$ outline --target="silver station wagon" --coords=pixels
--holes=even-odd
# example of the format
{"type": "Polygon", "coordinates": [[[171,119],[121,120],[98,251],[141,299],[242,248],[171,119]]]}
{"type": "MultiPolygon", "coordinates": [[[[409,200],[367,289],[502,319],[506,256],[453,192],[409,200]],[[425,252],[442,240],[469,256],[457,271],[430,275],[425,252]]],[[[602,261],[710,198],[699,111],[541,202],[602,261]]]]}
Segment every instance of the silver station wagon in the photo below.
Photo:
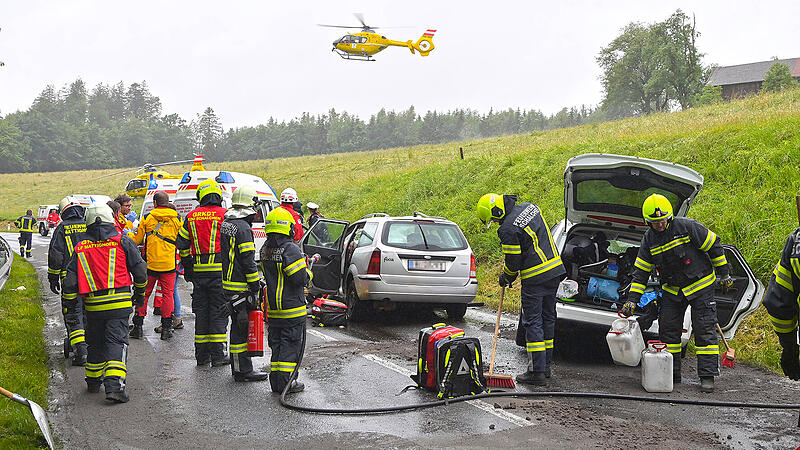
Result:
{"type": "Polygon", "coordinates": [[[319,219],[303,238],[302,248],[306,255],[320,254],[320,260],[313,265],[313,279],[308,291],[311,297],[327,294],[340,296],[348,306],[348,318],[358,318],[370,305],[390,309],[398,303],[417,303],[445,309],[450,320],[463,319],[468,304],[475,299],[477,291],[476,262],[470,246],[458,225],[446,219],[415,212],[412,216],[392,217],[382,213],[367,215],[352,223],[324,218],[319,219]]]}

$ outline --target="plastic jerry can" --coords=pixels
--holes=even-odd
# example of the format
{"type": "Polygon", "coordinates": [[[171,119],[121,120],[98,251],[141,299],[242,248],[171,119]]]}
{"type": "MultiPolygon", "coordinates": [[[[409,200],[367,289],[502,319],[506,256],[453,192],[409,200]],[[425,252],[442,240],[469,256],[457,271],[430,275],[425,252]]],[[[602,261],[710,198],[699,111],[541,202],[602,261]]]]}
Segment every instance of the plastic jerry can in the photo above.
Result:
{"type": "Polygon", "coordinates": [[[617,364],[629,366],[637,366],[641,360],[642,352],[645,348],[641,330],[636,320],[623,317],[619,312],[620,319],[614,320],[606,337],[613,361],[617,364]]]}
{"type": "Polygon", "coordinates": [[[673,358],[671,353],[666,351],[667,345],[659,340],[649,341],[647,348],[642,351],[641,363],[642,385],[647,392],[654,392],[667,393],[673,391],[673,358]]]}

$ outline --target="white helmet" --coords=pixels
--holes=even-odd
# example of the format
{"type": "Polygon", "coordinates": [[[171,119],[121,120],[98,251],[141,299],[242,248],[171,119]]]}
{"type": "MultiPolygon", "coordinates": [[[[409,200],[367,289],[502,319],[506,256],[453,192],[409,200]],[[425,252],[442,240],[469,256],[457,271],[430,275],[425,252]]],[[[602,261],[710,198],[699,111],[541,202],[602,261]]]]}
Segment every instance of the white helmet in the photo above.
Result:
{"type": "Polygon", "coordinates": [[[309,210],[317,210],[319,209],[319,205],[316,205],[318,204],[312,202],[308,202],[307,205],[306,205],[309,210]]]}
{"type": "Polygon", "coordinates": [[[79,200],[74,196],[70,195],[65,197],[60,201],[59,206],[59,214],[63,214],[65,210],[71,207],[76,206],[82,206],[79,200]]]}
{"type": "Polygon", "coordinates": [[[98,218],[102,222],[113,224],[115,223],[114,215],[112,210],[106,203],[93,203],[87,208],[85,216],[85,223],[89,226],[95,224],[98,218]]]}
{"type": "Polygon", "coordinates": [[[298,196],[295,190],[291,188],[287,188],[282,191],[280,198],[281,203],[293,203],[298,201],[298,196]]]}

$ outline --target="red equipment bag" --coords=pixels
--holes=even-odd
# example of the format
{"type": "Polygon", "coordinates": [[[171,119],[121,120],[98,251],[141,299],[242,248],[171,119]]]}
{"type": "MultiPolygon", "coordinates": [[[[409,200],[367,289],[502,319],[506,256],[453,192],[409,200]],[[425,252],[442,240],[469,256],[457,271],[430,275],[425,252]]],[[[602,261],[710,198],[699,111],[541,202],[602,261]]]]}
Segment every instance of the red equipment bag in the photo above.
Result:
{"type": "Polygon", "coordinates": [[[346,315],[347,311],[347,305],[341,302],[323,297],[316,298],[312,306],[311,313],[312,325],[321,327],[328,326],[345,326],[347,321],[346,315]]]}
{"type": "Polygon", "coordinates": [[[442,323],[438,323],[426,328],[420,329],[418,340],[418,356],[417,373],[411,376],[418,386],[428,388],[434,390],[438,390],[437,372],[437,366],[435,358],[437,342],[443,339],[453,337],[464,336],[464,330],[442,323]]]}

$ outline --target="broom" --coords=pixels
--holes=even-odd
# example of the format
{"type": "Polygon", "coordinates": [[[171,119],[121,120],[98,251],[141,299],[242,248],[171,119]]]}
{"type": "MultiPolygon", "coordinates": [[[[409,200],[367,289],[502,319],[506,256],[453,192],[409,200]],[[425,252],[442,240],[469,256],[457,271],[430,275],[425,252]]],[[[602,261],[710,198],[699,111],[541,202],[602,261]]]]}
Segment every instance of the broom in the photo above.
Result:
{"type": "Polygon", "coordinates": [[[718,323],[716,325],[717,330],[722,338],[726,351],[723,357],[722,365],[726,367],[733,368],[735,365],[735,349],[729,347],[727,340],[724,335],[722,330],[718,323]]]}
{"type": "Polygon", "coordinates": [[[501,286],[501,295],[497,313],[496,327],[495,327],[493,343],[489,372],[484,374],[487,381],[487,387],[508,388],[515,389],[515,384],[511,375],[496,374],[493,372],[500,322],[505,290],[505,286],[501,286]]]}

